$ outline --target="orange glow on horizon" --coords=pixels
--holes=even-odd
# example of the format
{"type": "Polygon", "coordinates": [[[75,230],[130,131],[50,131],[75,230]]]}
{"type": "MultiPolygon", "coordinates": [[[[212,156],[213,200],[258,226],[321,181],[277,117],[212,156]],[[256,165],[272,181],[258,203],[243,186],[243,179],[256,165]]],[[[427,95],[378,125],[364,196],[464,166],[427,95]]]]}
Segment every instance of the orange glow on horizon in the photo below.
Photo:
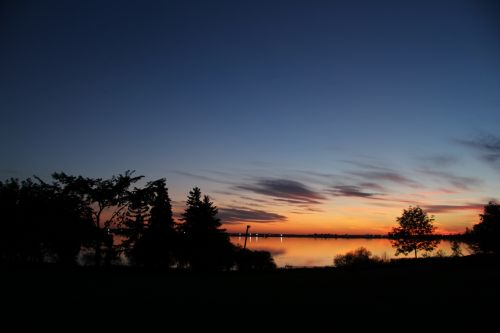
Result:
{"type": "MultiPolygon", "coordinates": [[[[316,204],[289,204],[280,202],[265,196],[257,197],[258,201],[251,201],[229,193],[220,193],[210,198],[222,213],[226,209],[239,209],[251,211],[268,213],[268,217],[255,221],[251,220],[252,215],[239,221],[235,219],[228,222],[224,220],[223,213],[220,217],[224,229],[231,233],[244,233],[247,225],[251,226],[250,232],[254,233],[295,234],[362,234],[384,235],[391,231],[397,224],[396,219],[409,206],[419,206],[429,211],[429,215],[436,217],[434,223],[438,228],[436,233],[447,234],[462,233],[468,228],[479,222],[479,215],[482,209],[481,205],[463,204],[469,202],[473,203],[478,201],[469,193],[437,189],[433,190],[416,191],[412,190],[398,195],[384,196],[383,200],[375,200],[367,198],[339,197],[316,204]],[[272,220],[272,215],[284,216],[284,220],[272,220]]],[[[179,201],[173,201],[173,211],[177,221],[181,224],[180,218],[185,208],[185,202],[179,201]]],[[[181,197],[186,194],[182,192],[172,197],[181,197]]]]}
{"type": "MultiPolygon", "coordinates": [[[[396,226],[396,218],[401,215],[402,209],[398,209],[382,214],[375,214],[378,212],[364,211],[360,209],[357,214],[350,213],[341,215],[335,214],[289,214],[286,221],[278,222],[269,222],[263,223],[247,221],[236,223],[223,224],[223,226],[229,233],[244,233],[247,225],[251,226],[250,232],[255,233],[271,233],[304,234],[322,233],[329,234],[364,234],[385,235],[396,226]]],[[[467,227],[470,228],[475,224],[479,222],[479,211],[472,212],[469,210],[443,214],[436,214],[434,223],[438,228],[436,233],[447,234],[463,233],[467,227]]]]}

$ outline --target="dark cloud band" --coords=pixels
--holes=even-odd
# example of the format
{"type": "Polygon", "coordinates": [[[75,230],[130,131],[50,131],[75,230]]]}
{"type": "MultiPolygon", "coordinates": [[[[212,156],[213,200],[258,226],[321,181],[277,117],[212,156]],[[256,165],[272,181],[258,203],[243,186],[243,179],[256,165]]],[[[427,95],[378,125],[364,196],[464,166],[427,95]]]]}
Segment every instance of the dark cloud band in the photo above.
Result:
{"type": "Polygon", "coordinates": [[[479,153],[480,158],[487,163],[500,170],[500,137],[493,135],[483,135],[476,138],[469,140],[456,140],[460,144],[466,146],[475,150],[479,153]]]}
{"type": "Polygon", "coordinates": [[[375,193],[364,191],[361,187],[353,185],[336,185],[338,186],[333,186],[329,191],[333,196],[354,197],[367,198],[372,199],[377,197],[378,193],[375,193]]]}
{"type": "Polygon", "coordinates": [[[445,213],[457,211],[464,211],[468,210],[473,211],[479,211],[483,209],[484,205],[485,204],[467,204],[463,205],[429,205],[423,206],[423,209],[431,213],[445,213]]]}
{"type": "Polygon", "coordinates": [[[316,192],[300,182],[284,179],[260,179],[255,184],[241,185],[235,187],[241,190],[245,190],[264,195],[273,197],[281,201],[282,201],[294,204],[319,204],[325,199],[320,193],[316,192]]]}
{"type": "Polygon", "coordinates": [[[285,216],[278,214],[264,211],[260,210],[256,210],[245,208],[219,208],[219,216],[223,223],[233,223],[254,222],[261,223],[278,222],[282,222],[288,220],[285,216]]]}

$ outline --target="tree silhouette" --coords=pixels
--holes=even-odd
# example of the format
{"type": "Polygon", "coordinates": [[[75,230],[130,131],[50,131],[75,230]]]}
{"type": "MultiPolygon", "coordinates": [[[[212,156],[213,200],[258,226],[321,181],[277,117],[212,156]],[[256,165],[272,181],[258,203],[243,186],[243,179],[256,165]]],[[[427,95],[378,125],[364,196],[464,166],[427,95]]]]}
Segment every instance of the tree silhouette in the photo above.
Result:
{"type": "Polygon", "coordinates": [[[146,189],[140,188],[135,188],[128,194],[128,201],[129,203],[123,221],[120,222],[119,225],[126,228],[127,239],[123,241],[120,247],[131,261],[136,261],[136,246],[138,241],[143,237],[146,226],[146,221],[150,218],[149,209],[150,195],[146,189]]]}
{"type": "Polygon", "coordinates": [[[113,240],[108,231],[111,226],[117,223],[124,218],[128,204],[129,187],[144,176],[139,176],[133,177],[133,171],[127,170],[123,175],[113,176],[109,179],[96,178],[98,179],[71,176],[64,173],[54,173],[53,178],[65,186],[67,192],[78,196],[92,208],[92,214],[94,223],[97,229],[97,234],[95,238],[95,264],[99,266],[102,258],[103,244],[106,255],[105,259],[108,266],[113,256],[113,240]],[[107,219],[102,224],[102,216],[105,211],[109,212],[107,219]]]}
{"type": "Polygon", "coordinates": [[[208,196],[202,196],[200,189],[196,187],[190,191],[181,226],[174,222],[171,204],[165,178],[150,182],[143,187],[129,190],[130,186],[142,177],[133,177],[132,172],[128,171],[123,174],[105,180],[68,175],[64,173],[53,173],[53,182],[47,183],[37,177],[20,182],[14,179],[0,182],[0,229],[0,262],[18,264],[53,262],[66,265],[73,264],[82,250],[94,249],[95,264],[99,266],[102,258],[109,266],[114,255],[113,236],[108,228],[120,226],[129,237],[120,247],[129,257],[133,265],[158,267],[187,266],[195,270],[248,269],[270,269],[276,267],[269,252],[240,249],[232,245],[218,217],[218,210],[208,196]]]}
{"type": "Polygon", "coordinates": [[[164,267],[168,267],[172,265],[174,261],[175,252],[177,248],[177,238],[172,212],[171,201],[169,197],[165,178],[148,183],[144,189],[135,189],[132,198],[128,214],[132,219],[127,220],[128,227],[132,229],[128,242],[129,247],[128,254],[135,264],[147,266],[164,267]]]}
{"type": "Polygon", "coordinates": [[[490,201],[487,205],[484,206],[483,214],[480,214],[480,223],[474,225],[471,232],[472,238],[472,247],[475,252],[492,253],[500,254],[500,204],[494,201],[490,201]]]}
{"type": "Polygon", "coordinates": [[[20,185],[17,179],[10,179],[3,182],[0,181],[0,210],[1,214],[0,225],[2,232],[0,232],[0,257],[2,262],[7,263],[15,262],[22,256],[23,256],[21,252],[24,247],[22,243],[22,226],[19,215],[20,195],[20,185]]]}
{"type": "Polygon", "coordinates": [[[202,200],[201,190],[196,186],[189,193],[182,219],[185,222],[181,225],[181,229],[184,239],[184,251],[185,258],[193,269],[218,269],[229,268],[233,265],[234,259],[234,246],[230,243],[229,238],[224,229],[220,229],[221,223],[219,218],[217,218],[218,211],[215,205],[211,202],[209,197],[205,195],[202,200]]]}
{"type": "Polygon", "coordinates": [[[0,233],[0,256],[3,262],[12,263],[38,263],[49,261],[67,265],[74,264],[82,245],[89,244],[95,235],[95,229],[92,223],[91,210],[79,196],[71,195],[60,183],[56,182],[49,184],[38,178],[36,182],[28,178],[20,183],[13,179],[0,184],[0,209],[3,213],[2,226],[2,233],[0,233]]]}
{"type": "Polygon", "coordinates": [[[434,218],[433,216],[429,217],[420,207],[410,207],[404,210],[402,216],[397,218],[397,221],[400,227],[395,227],[388,235],[394,240],[391,240],[392,246],[397,249],[396,252],[396,256],[400,254],[406,255],[409,253],[414,252],[416,259],[418,251],[431,251],[436,248],[439,243],[439,240],[433,239],[432,236],[436,228],[433,224],[434,218]]]}
{"type": "Polygon", "coordinates": [[[91,244],[96,234],[96,229],[93,225],[92,220],[92,211],[88,205],[77,195],[69,191],[63,186],[57,182],[50,184],[41,183],[40,186],[44,192],[44,209],[47,213],[43,222],[42,228],[47,232],[46,237],[46,246],[56,258],[57,262],[64,264],[74,264],[75,260],[83,245],[87,246],[91,244]]]}

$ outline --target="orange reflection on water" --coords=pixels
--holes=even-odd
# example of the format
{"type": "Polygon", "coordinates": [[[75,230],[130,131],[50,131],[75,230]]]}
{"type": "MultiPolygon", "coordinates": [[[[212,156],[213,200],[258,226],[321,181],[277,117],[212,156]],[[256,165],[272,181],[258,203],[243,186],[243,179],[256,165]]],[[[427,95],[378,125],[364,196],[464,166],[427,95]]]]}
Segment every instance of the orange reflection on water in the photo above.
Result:
{"type": "MultiPolygon", "coordinates": [[[[324,266],[332,266],[334,257],[339,254],[344,254],[349,251],[362,247],[367,248],[372,254],[380,257],[395,258],[395,250],[388,239],[369,239],[315,238],[307,238],[253,237],[249,237],[247,241],[247,248],[251,250],[265,250],[271,253],[278,267],[293,266],[305,267],[324,266]]],[[[434,252],[441,250],[448,256],[451,252],[451,245],[449,241],[441,241],[438,247],[434,252]]],[[[232,236],[231,243],[243,246],[244,241],[244,237],[232,236]]]]}

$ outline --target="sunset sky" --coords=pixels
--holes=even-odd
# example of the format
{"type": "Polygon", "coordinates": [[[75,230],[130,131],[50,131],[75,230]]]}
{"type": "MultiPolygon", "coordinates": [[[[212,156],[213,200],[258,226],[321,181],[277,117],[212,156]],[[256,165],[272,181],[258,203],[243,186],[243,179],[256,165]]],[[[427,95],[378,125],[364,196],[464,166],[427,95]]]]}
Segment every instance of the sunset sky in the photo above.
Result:
{"type": "Polygon", "coordinates": [[[166,177],[176,213],[181,211],[189,189],[197,185],[215,201],[227,230],[242,233],[248,223],[254,232],[313,233],[386,233],[395,223],[395,218],[410,205],[420,205],[435,216],[440,232],[460,232],[477,222],[483,204],[500,196],[500,1],[356,1],[271,1],[18,1],[0,3],[0,179],[40,176],[46,179],[56,170],[93,177],[107,177],[131,169],[151,180],[166,177]]]}

